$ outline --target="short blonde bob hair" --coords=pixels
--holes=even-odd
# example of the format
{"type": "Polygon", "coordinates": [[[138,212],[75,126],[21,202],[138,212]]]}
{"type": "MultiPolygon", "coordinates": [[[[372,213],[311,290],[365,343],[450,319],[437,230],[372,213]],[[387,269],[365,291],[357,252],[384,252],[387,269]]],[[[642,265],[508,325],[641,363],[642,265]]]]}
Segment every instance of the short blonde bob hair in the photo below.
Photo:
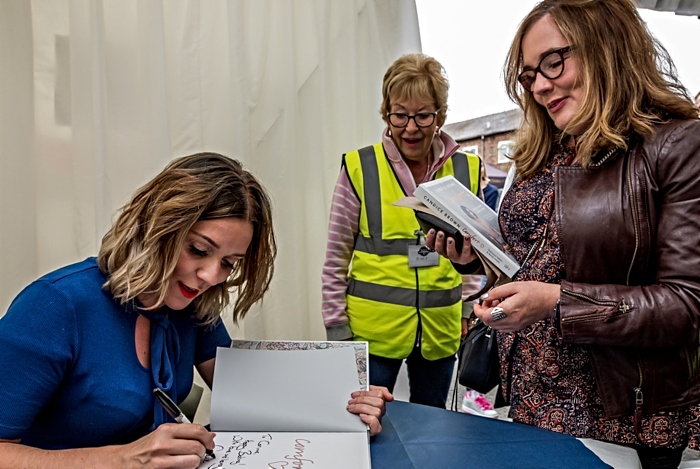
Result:
{"type": "Polygon", "coordinates": [[[509,51],[504,67],[505,84],[509,97],[523,109],[523,119],[513,156],[519,177],[528,177],[546,166],[554,140],[565,138],[568,129],[585,128],[581,135],[576,136],[576,150],[581,166],[588,167],[595,151],[618,147],[627,149],[631,138],[649,136],[653,131],[655,125],[671,118],[698,118],[687,91],[678,79],[675,67],[666,49],[650,34],[631,0],[544,0],[535,6],[520,24],[509,51]],[[578,112],[562,132],[555,127],[545,108],[536,103],[532,93],[522,89],[517,78],[522,69],[522,39],[535,22],[549,14],[570,45],[575,47],[571,54],[578,60],[580,82],[584,88],[584,99],[578,112]]]}
{"type": "Polygon", "coordinates": [[[213,323],[229,303],[231,292],[237,293],[233,313],[233,322],[242,319],[251,306],[261,298],[268,288],[273,274],[276,245],[273,229],[270,199],[258,181],[235,160],[215,153],[199,153],[173,160],[162,172],[136,192],[128,203],[122,207],[116,221],[103,239],[98,258],[99,268],[110,278],[104,285],[121,304],[134,301],[143,293],[154,294],[158,300],[150,310],[156,310],[164,304],[168,280],[174,270],[187,235],[196,221],[230,217],[239,218],[250,222],[253,227],[252,241],[244,257],[235,267],[226,281],[210,288],[193,301],[197,318],[204,323],[213,323]]]}
{"type": "Polygon", "coordinates": [[[439,111],[437,115],[437,124],[440,128],[446,119],[449,84],[444,68],[437,60],[427,55],[414,53],[401,56],[391,65],[384,75],[382,90],[383,100],[380,110],[383,119],[388,125],[388,116],[392,102],[414,99],[418,101],[433,102],[439,111]]]}

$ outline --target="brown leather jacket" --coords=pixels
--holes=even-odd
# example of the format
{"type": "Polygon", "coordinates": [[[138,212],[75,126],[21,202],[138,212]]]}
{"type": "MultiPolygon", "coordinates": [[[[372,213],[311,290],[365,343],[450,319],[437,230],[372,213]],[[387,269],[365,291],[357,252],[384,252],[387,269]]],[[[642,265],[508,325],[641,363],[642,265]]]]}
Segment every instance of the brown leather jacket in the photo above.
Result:
{"type": "Polygon", "coordinates": [[[567,279],[561,283],[560,333],[563,342],[588,345],[597,385],[607,416],[616,417],[634,414],[637,421],[641,413],[684,407],[700,401],[700,366],[699,343],[700,313],[700,120],[679,120],[658,126],[654,135],[633,145],[628,154],[620,151],[599,166],[586,169],[574,166],[556,168],[555,213],[567,279]]]}

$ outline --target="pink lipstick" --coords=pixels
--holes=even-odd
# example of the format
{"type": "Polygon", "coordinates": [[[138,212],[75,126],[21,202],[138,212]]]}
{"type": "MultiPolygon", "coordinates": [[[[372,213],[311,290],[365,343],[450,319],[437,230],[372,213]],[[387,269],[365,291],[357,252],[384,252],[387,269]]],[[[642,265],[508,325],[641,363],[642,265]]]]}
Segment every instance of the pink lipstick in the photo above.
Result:
{"type": "Polygon", "coordinates": [[[555,113],[561,109],[565,103],[566,102],[566,98],[561,98],[552,101],[547,104],[547,107],[550,113],[555,113]]]}

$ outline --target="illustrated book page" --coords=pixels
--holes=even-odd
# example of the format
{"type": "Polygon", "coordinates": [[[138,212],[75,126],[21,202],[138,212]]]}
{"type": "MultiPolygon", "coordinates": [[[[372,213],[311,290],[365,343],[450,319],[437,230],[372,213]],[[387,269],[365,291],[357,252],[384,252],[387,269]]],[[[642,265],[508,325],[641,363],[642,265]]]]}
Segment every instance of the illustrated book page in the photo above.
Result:
{"type": "Polygon", "coordinates": [[[367,385],[361,385],[359,370],[363,370],[366,384],[366,343],[346,342],[268,341],[234,341],[231,348],[218,348],[211,402],[211,430],[216,433],[215,459],[203,462],[200,468],[232,467],[261,468],[297,468],[308,467],[371,468],[367,427],[356,415],[347,412],[346,407],[352,391],[367,389],[367,385]]]}
{"type": "Polygon", "coordinates": [[[395,204],[419,210],[426,211],[449,223],[460,231],[464,235],[472,238],[472,246],[498,269],[511,279],[519,269],[519,264],[512,255],[508,252],[508,248],[501,234],[496,213],[456,179],[452,175],[438,179],[420,184],[414,192],[415,201],[405,198],[395,204]]]}

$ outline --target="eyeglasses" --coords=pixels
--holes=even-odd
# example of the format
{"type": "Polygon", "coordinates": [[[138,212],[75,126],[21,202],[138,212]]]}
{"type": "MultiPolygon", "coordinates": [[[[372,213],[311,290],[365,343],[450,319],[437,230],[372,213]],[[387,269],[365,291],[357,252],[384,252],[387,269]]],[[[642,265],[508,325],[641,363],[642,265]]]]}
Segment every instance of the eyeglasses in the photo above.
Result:
{"type": "Polygon", "coordinates": [[[521,72],[517,79],[526,91],[532,91],[532,87],[536,79],[536,74],[539,73],[547,79],[552,80],[560,77],[564,71],[565,54],[576,48],[573,46],[568,46],[553,51],[544,56],[540,61],[538,65],[535,69],[527,70],[521,72]]]}
{"type": "Polygon", "coordinates": [[[440,109],[434,112],[422,112],[414,115],[410,115],[403,113],[389,113],[387,114],[390,124],[399,128],[405,128],[412,118],[417,126],[422,128],[431,126],[435,121],[436,116],[440,109]]]}

